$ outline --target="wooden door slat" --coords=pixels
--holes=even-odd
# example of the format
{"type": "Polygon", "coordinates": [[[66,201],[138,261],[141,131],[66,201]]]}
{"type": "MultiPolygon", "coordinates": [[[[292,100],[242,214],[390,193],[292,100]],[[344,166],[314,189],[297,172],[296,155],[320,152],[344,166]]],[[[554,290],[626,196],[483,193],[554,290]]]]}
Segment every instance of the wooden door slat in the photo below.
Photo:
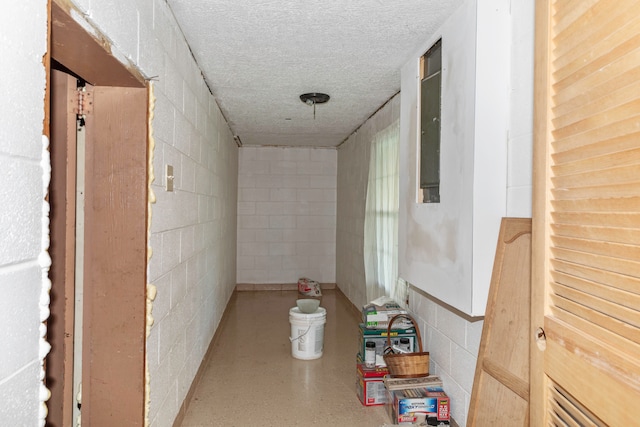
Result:
{"type": "Polygon", "coordinates": [[[555,177],[562,177],[588,173],[593,173],[603,171],[612,171],[617,172],[617,168],[629,166],[640,167],[640,148],[627,150],[627,151],[611,153],[595,157],[586,158],[569,163],[565,163],[553,166],[552,170],[555,177]]]}
{"type": "MultiPolygon", "coordinates": [[[[583,199],[553,200],[551,203],[553,210],[560,212],[573,213],[583,213],[587,214],[592,213],[613,213],[640,212],[640,196],[634,196],[636,197],[618,198],[607,197],[583,199]]],[[[637,238],[636,242],[640,242],[637,238]]],[[[637,230],[630,230],[635,232],[637,230]]]]}
{"type": "MultiPolygon", "coordinates": [[[[613,62],[605,56],[613,54],[615,58],[631,52],[638,43],[637,37],[640,27],[640,20],[629,19],[627,11],[624,18],[618,21],[609,22],[604,26],[597,29],[591,29],[583,34],[592,36],[591,43],[586,43],[576,40],[570,51],[562,55],[559,48],[555,50],[556,58],[554,65],[556,69],[555,75],[558,81],[585,73],[585,67],[595,66],[602,61],[608,63],[613,62]],[[611,31],[611,25],[615,25],[615,31],[611,31]],[[618,48],[623,50],[616,52],[618,48]]],[[[627,0],[629,6],[635,2],[627,0]]],[[[591,70],[587,70],[587,74],[591,74],[591,70]]]]}
{"type": "MultiPolygon", "coordinates": [[[[559,236],[599,241],[606,242],[606,241],[620,244],[633,245],[640,241],[640,230],[615,227],[599,226],[588,226],[568,224],[552,225],[554,236],[559,236]]],[[[576,213],[575,216],[579,217],[581,213],[576,213]]]]}
{"type": "Polygon", "coordinates": [[[551,394],[557,402],[554,402],[564,410],[571,418],[577,422],[579,426],[590,427],[604,427],[602,423],[598,420],[585,408],[573,399],[564,391],[559,390],[557,385],[552,385],[551,390],[551,394]]]}
{"type": "Polygon", "coordinates": [[[635,245],[621,244],[608,241],[580,239],[577,238],[558,236],[553,235],[551,240],[555,248],[560,248],[577,252],[587,253],[591,255],[599,255],[613,259],[628,260],[632,261],[640,259],[640,246],[635,245]]]}
{"type": "Polygon", "coordinates": [[[628,339],[636,343],[640,343],[640,315],[637,311],[576,290],[572,288],[556,282],[552,286],[554,293],[553,300],[556,307],[561,308],[597,324],[608,331],[615,333],[628,339]]]}
{"type": "Polygon", "coordinates": [[[564,150],[559,150],[563,147],[556,145],[557,151],[552,154],[554,165],[557,165],[595,157],[599,157],[606,154],[622,152],[633,149],[637,147],[637,142],[640,137],[640,132],[630,132],[611,138],[607,137],[596,141],[590,144],[586,144],[564,150]]]}
{"type": "Polygon", "coordinates": [[[593,186],[578,188],[574,188],[567,192],[566,189],[554,189],[550,190],[555,200],[580,200],[592,198],[612,197],[623,198],[634,198],[639,194],[640,186],[640,182],[633,182],[621,184],[617,183],[610,185],[593,186]]]}
{"type": "Polygon", "coordinates": [[[558,211],[551,214],[555,224],[561,225],[564,224],[571,224],[587,226],[598,226],[614,228],[629,229],[634,229],[638,227],[640,223],[640,212],[582,212],[558,211]]]}
{"type": "MultiPolygon", "coordinates": [[[[628,292],[606,283],[598,283],[582,278],[578,276],[574,276],[567,272],[560,270],[556,270],[551,273],[554,282],[575,289],[579,289],[581,293],[606,301],[614,303],[617,307],[635,311],[634,317],[638,316],[638,310],[640,307],[640,293],[632,292],[628,292]]],[[[635,325],[640,327],[640,324],[635,325]]]]}
{"type": "Polygon", "coordinates": [[[582,133],[571,135],[564,138],[555,140],[552,144],[554,152],[562,152],[582,147],[602,141],[640,132],[640,122],[637,117],[629,117],[595,128],[589,130],[582,133]]]}
{"type": "Polygon", "coordinates": [[[568,27],[558,32],[555,37],[554,55],[556,59],[555,66],[561,68],[569,62],[575,59],[577,55],[576,51],[580,52],[607,39],[611,32],[611,28],[621,28],[629,23],[628,12],[635,4],[635,0],[603,0],[592,4],[588,11],[570,23],[568,27]],[[564,58],[565,62],[559,62],[559,58],[564,58]]]}
{"type": "Polygon", "coordinates": [[[640,280],[639,278],[626,275],[622,275],[611,271],[596,268],[586,265],[571,263],[556,258],[551,261],[551,267],[555,270],[577,277],[605,285],[625,292],[639,294],[640,292],[640,280]]]}
{"type": "Polygon", "coordinates": [[[625,39],[619,44],[615,46],[609,46],[609,49],[599,52],[600,56],[597,56],[579,68],[573,68],[565,70],[555,70],[554,77],[557,83],[554,84],[554,88],[560,92],[563,87],[568,87],[574,85],[582,79],[594,73],[601,71],[617,59],[626,55],[633,55],[640,44],[640,34],[634,34],[630,39],[625,39]]]}
{"type": "Polygon", "coordinates": [[[624,85],[622,79],[615,79],[612,83],[618,88],[608,85],[606,93],[601,96],[596,95],[592,89],[581,97],[582,104],[574,108],[562,115],[557,111],[555,111],[556,116],[553,121],[554,127],[558,129],[569,129],[575,126],[581,125],[586,126],[585,120],[612,114],[618,114],[616,109],[621,108],[626,105],[631,105],[637,98],[636,94],[640,92],[640,81],[635,81],[628,84],[624,85]]]}
{"type": "Polygon", "coordinates": [[[560,34],[581,16],[597,4],[598,0],[571,0],[562,5],[564,7],[555,7],[553,11],[554,28],[555,34],[560,34]]]}
{"type": "MultiPolygon", "coordinates": [[[[574,111],[579,110],[586,105],[599,102],[598,100],[617,96],[617,91],[622,91],[633,86],[640,78],[640,67],[636,66],[634,62],[627,58],[609,65],[607,71],[608,75],[606,79],[598,79],[591,75],[587,76],[577,84],[567,88],[561,92],[556,94],[555,98],[558,103],[553,106],[554,120],[559,120],[568,115],[572,115],[574,111]]],[[[629,90],[630,94],[634,92],[629,90]]]]}
{"type": "Polygon", "coordinates": [[[567,260],[579,264],[587,265],[597,268],[603,269],[623,275],[627,275],[635,277],[640,277],[640,262],[607,257],[606,256],[590,254],[553,247],[550,249],[555,258],[567,260]]]}

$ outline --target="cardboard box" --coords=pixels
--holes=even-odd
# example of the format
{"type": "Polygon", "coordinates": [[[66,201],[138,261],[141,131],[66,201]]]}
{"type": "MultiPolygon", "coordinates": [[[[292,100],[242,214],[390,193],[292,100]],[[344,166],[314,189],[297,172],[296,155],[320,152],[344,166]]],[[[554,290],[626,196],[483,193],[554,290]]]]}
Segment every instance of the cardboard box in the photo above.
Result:
{"type": "Polygon", "coordinates": [[[387,391],[388,409],[393,424],[416,424],[426,421],[429,426],[450,425],[450,400],[440,385],[429,387],[403,390],[387,391]]]}
{"type": "Polygon", "coordinates": [[[362,404],[366,406],[375,406],[387,404],[387,394],[383,379],[384,376],[390,374],[387,368],[366,368],[364,364],[359,363],[357,364],[356,387],[358,397],[362,404]]]}
{"type": "MultiPolygon", "coordinates": [[[[382,356],[384,349],[387,344],[387,330],[367,329],[363,323],[359,323],[359,351],[358,355],[361,360],[364,360],[364,355],[366,342],[371,341],[375,342],[376,346],[376,355],[382,356]]],[[[390,340],[393,345],[398,345],[400,341],[400,338],[409,338],[410,351],[417,352],[417,342],[416,329],[412,327],[405,329],[392,329],[390,332],[390,340]]]]}
{"type": "Polygon", "coordinates": [[[436,375],[428,375],[430,376],[401,378],[386,376],[383,379],[386,388],[391,391],[398,390],[405,390],[417,388],[425,388],[442,387],[443,383],[440,377],[436,375]]]}
{"type": "Polygon", "coordinates": [[[398,314],[407,314],[407,311],[403,309],[400,305],[393,301],[389,301],[379,305],[374,303],[370,303],[364,306],[362,310],[364,324],[366,328],[375,329],[388,329],[388,324],[391,318],[398,314]]]}

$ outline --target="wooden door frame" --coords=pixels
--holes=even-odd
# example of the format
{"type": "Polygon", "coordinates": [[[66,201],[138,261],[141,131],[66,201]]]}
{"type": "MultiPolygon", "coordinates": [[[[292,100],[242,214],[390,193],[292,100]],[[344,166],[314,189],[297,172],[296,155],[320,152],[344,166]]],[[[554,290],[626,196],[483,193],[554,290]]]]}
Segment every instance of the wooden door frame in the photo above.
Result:
{"type": "MultiPolygon", "coordinates": [[[[147,89],[145,81],[137,70],[125,67],[109,51],[109,43],[90,34],[71,17],[71,5],[55,0],[50,3],[50,58],[97,88],[106,103],[94,106],[95,112],[88,120],[94,130],[87,143],[91,145],[88,160],[85,217],[85,270],[82,420],[84,424],[95,426],[138,426],[144,424],[146,400],[145,387],[145,321],[146,300],[148,163],[147,142],[147,89]],[[125,120],[111,121],[111,113],[120,110],[132,112],[125,120]]],[[[53,277],[52,292],[57,292],[65,300],[72,298],[68,281],[53,277]]],[[[61,306],[51,304],[56,316],[67,326],[73,314],[68,304],[61,306]]],[[[49,426],[63,426],[68,418],[67,412],[54,410],[47,420],[49,426]]],[[[60,380],[66,376],[64,364],[54,364],[47,373],[60,380]]],[[[67,392],[52,398],[57,405],[70,405],[67,392]]],[[[52,135],[51,147],[67,143],[52,135]]],[[[69,233],[68,224],[56,223],[51,226],[62,227],[69,233]]],[[[53,260],[53,264],[64,262],[64,256],[53,260]]],[[[54,358],[62,349],[53,347],[54,358]]],[[[51,92],[50,83],[47,88],[47,98],[51,92]]],[[[55,169],[60,167],[60,161],[56,159],[55,169]]],[[[65,255],[69,260],[70,254],[67,248],[65,255]]],[[[45,134],[49,131],[45,120],[45,134]]],[[[47,64],[49,73],[52,65],[47,64]]]]}
{"type": "Polygon", "coordinates": [[[544,310],[548,279],[548,265],[549,237],[547,233],[547,215],[549,202],[547,192],[549,187],[548,164],[548,143],[550,139],[549,130],[549,108],[550,54],[549,50],[550,14],[550,1],[536,1],[535,9],[534,88],[533,164],[532,219],[532,259],[531,282],[530,375],[530,426],[543,425],[546,415],[546,380],[544,376],[544,337],[538,337],[538,329],[544,326],[544,310]]]}
{"type": "Polygon", "coordinates": [[[51,107],[51,140],[55,141],[50,147],[52,176],[49,191],[50,215],[50,246],[49,251],[52,261],[49,276],[52,283],[50,294],[50,316],[47,322],[47,338],[53,349],[46,358],[47,384],[51,394],[48,404],[49,427],[72,425],[72,408],[63,403],[73,401],[72,390],[73,353],[74,305],[75,262],[74,256],[76,195],[75,176],[76,153],[75,146],[76,124],[75,117],[66,113],[72,103],[70,96],[76,85],[76,79],[69,75],[53,69],[50,73],[51,107]]]}

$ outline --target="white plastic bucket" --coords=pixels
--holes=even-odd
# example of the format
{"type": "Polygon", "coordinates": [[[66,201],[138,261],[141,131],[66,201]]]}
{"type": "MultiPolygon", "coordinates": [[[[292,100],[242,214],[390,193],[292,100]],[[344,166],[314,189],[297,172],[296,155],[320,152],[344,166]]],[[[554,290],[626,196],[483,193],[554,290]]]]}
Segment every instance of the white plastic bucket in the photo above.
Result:
{"type": "Polygon", "coordinates": [[[298,306],[290,309],[289,314],[289,318],[291,326],[291,333],[290,340],[292,344],[292,356],[297,359],[308,360],[316,359],[321,357],[323,352],[324,326],[326,322],[326,308],[320,307],[313,313],[308,314],[301,312],[298,306]]]}

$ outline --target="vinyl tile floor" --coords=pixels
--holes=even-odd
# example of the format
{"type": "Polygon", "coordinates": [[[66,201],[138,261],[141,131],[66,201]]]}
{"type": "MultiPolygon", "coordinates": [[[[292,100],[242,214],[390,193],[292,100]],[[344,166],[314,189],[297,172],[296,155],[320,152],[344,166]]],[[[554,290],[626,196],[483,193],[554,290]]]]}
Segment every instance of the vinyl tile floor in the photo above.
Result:
{"type": "MultiPolygon", "coordinates": [[[[181,427],[212,426],[236,427],[258,426],[262,427],[319,426],[377,427],[391,424],[384,406],[366,407],[361,404],[356,393],[356,355],[358,351],[358,313],[344,295],[339,290],[323,290],[322,305],[327,311],[322,357],[314,360],[300,360],[293,357],[289,316],[289,309],[296,306],[297,291],[247,291],[234,293],[219,328],[218,335],[205,363],[205,369],[193,393],[182,423],[181,427]]],[[[304,356],[315,352],[302,352],[304,356]]]]}

